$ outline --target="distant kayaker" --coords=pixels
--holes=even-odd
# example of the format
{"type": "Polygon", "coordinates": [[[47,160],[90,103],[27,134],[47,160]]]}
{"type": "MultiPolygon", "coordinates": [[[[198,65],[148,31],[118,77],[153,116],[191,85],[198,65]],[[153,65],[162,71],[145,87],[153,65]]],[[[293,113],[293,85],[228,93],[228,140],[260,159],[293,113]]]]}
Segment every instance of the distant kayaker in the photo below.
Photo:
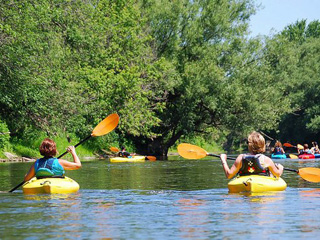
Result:
{"type": "Polygon", "coordinates": [[[228,179],[233,178],[237,173],[241,176],[248,175],[260,175],[280,177],[283,172],[283,166],[280,164],[276,164],[268,157],[263,154],[265,151],[266,146],[265,145],[265,140],[263,136],[259,133],[254,131],[248,137],[248,144],[249,154],[240,154],[236,159],[234,163],[230,169],[226,162],[227,154],[221,154],[220,157],[225,174],[228,179]]]}
{"type": "Polygon", "coordinates": [[[303,146],[303,149],[299,149],[298,147],[298,153],[299,155],[306,154],[312,154],[312,152],[309,148],[308,144],[306,142],[303,146]]]}
{"type": "Polygon", "coordinates": [[[44,139],[39,148],[40,153],[44,158],[37,159],[30,169],[28,173],[25,175],[24,180],[25,182],[28,181],[35,176],[38,178],[45,177],[63,176],[66,170],[71,170],[78,169],[82,166],[79,158],[76,153],[74,146],[69,146],[67,149],[68,152],[72,154],[73,162],[71,162],[62,159],[58,159],[54,157],[57,153],[56,143],[52,140],[48,138],[44,139]]]}
{"type": "Polygon", "coordinates": [[[319,154],[320,152],[319,147],[317,142],[312,142],[313,147],[311,149],[312,154],[319,154]]]}
{"type": "Polygon", "coordinates": [[[123,146],[122,145],[121,150],[118,154],[119,157],[129,158],[132,157],[130,153],[126,151],[125,147],[123,146]]]}
{"type": "Polygon", "coordinates": [[[274,146],[274,148],[272,152],[274,155],[280,155],[285,154],[285,152],[280,141],[277,140],[274,146]]]}

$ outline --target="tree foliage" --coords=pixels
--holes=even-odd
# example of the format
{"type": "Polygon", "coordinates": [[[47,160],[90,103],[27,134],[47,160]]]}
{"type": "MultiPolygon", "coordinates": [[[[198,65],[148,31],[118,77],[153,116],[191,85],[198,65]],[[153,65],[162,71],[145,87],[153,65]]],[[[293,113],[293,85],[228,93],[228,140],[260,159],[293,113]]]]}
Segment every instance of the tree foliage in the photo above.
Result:
{"type": "Polygon", "coordinates": [[[157,130],[161,135],[153,140],[155,148],[163,152],[157,152],[165,155],[168,149],[180,138],[194,133],[199,133],[203,136],[213,136],[219,129],[219,134],[215,138],[227,135],[232,143],[234,138],[241,136],[253,129],[270,129],[279,121],[281,113],[286,111],[287,103],[279,89],[273,86],[278,84],[279,80],[268,72],[270,67],[263,57],[263,44],[257,40],[246,38],[249,18],[255,11],[255,7],[252,1],[206,1],[202,0],[194,1],[145,1],[145,7],[148,14],[152,35],[155,39],[155,44],[158,56],[167,58],[174,64],[176,73],[179,77],[179,81],[174,81],[175,85],[165,102],[165,111],[158,113],[162,123],[157,130]],[[280,100],[285,103],[277,108],[272,107],[280,100]]]}
{"type": "Polygon", "coordinates": [[[300,134],[301,139],[310,136],[318,136],[320,119],[319,96],[319,48],[320,25],[317,20],[308,24],[303,20],[288,26],[279,34],[263,39],[248,38],[248,22],[257,9],[254,0],[186,0],[176,1],[162,0],[72,1],[68,0],[18,1],[5,0],[0,2],[0,114],[10,131],[22,138],[32,132],[40,136],[65,135],[83,137],[101,120],[112,112],[119,112],[121,120],[116,133],[108,136],[119,143],[133,143],[140,154],[147,152],[158,155],[166,155],[169,148],[181,139],[189,139],[196,135],[212,141],[227,141],[229,147],[252,130],[261,130],[276,134],[281,130],[281,137],[294,137],[300,130],[307,134],[300,134]]]}
{"type": "Polygon", "coordinates": [[[287,63],[292,59],[289,72],[282,68],[280,68],[281,71],[286,73],[290,80],[286,85],[286,91],[291,103],[292,114],[285,115],[281,123],[280,128],[282,132],[280,136],[284,139],[292,139],[297,142],[310,142],[320,137],[320,129],[319,125],[320,119],[320,110],[319,106],[320,102],[320,96],[319,92],[320,88],[320,30],[320,22],[317,20],[306,24],[306,20],[301,20],[286,27],[277,37],[281,39],[281,46],[286,45],[292,51],[284,53],[282,50],[282,54],[287,63]]]}
{"type": "Polygon", "coordinates": [[[52,135],[64,131],[77,133],[81,135],[88,132],[90,128],[111,112],[118,112],[121,116],[120,130],[126,130],[134,134],[153,135],[148,126],[157,124],[157,118],[153,113],[153,109],[161,109],[161,104],[148,105],[149,99],[154,97],[151,89],[162,76],[162,71],[165,67],[161,60],[155,59],[149,46],[150,37],[143,30],[144,21],[140,17],[139,7],[132,1],[108,1],[104,0],[95,2],[79,1],[45,0],[43,1],[2,1],[1,6],[0,59],[1,84],[0,89],[3,94],[0,97],[1,115],[5,117],[10,128],[20,134],[29,126],[52,135]]]}

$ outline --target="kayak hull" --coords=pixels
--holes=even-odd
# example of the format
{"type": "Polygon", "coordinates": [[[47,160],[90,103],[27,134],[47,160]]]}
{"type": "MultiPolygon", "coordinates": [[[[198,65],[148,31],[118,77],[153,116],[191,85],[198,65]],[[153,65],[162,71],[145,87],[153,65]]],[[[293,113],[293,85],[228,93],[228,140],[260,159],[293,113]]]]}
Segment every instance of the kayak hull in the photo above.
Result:
{"type": "Polygon", "coordinates": [[[302,154],[298,156],[300,159],[314,159],[315,157],[315,155],[313,154],[302,154]]]}
{"type": "Polygon", "coordinates": [[[277,178],[265,176],[255,175],[250,175],[248,176],[243,176],[237,177],[231,180],[228,184],[228,188],[230,193],[238,193],[243,192],[258,193],[272,191],[282,191],[286,189],[287,185],[285,181],[281,178],[277,178]]]}
{"type": "Polygon", "coordinates": [[[285,159],[288,157],[284,154],[272,154],[271,157],[273,159],[285,159]]]}
{"type": "Polygon", "coordinates": [[[145,162],[145,156],[133,156],[129,158],[119,157],[110,158],[110,162],[116,163],[123,162],[145,162]]]}
{"type": "Polygon", "coordinates": [[[24,184],[22,188],[24,194],[63,194],[74,193],[78,191],[80,187],[78,183],[72,179],[67,177],[61,178],[46,178],[38,179],[35,177],[29,181],[24,184]]]}

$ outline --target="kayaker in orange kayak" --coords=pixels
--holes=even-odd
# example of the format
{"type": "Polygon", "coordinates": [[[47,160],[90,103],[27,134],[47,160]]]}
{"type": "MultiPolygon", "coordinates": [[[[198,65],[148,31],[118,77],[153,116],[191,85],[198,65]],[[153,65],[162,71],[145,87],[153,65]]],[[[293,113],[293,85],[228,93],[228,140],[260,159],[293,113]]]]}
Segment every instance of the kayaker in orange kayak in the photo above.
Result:
{"type": "Polygon", "coordinates": [[[56,143],[52,140],[48,138],[44,139],[39,148],[40,154],[44,157],[39,159],[33,164],[24,178],[24,182],[28,181],[35,176],[38,177],[46,177],[59,176],[63,176],[65,172],[64,170],[72,170],[77,169],[81,167],[81,163],[79,158],[76,153],[74,146],[68,146],[67,151],[71,153],[73,158],[74,162],[70,162],[66,160],[60,159],[54,157],[57,153],[56,143]]]}
{"type": "Polygon", "coordinates": [[[278,177],[282,175],[283,171],[283,166],[280,164],[276,164],[268,157],[263,154],[265,151],[266,146],[265,145],[265,140],[263,136],[259,133],[254,131],[248,137],[248,144],[249,154],[240,154],[236,159],[234,163],[230,169],[227,163],[227,154],[221,154],[220,157],[225,174],[228,179],[233,178],[237,173],[241,176],[252,175],[256,175],[273,176],[278,177]]]}

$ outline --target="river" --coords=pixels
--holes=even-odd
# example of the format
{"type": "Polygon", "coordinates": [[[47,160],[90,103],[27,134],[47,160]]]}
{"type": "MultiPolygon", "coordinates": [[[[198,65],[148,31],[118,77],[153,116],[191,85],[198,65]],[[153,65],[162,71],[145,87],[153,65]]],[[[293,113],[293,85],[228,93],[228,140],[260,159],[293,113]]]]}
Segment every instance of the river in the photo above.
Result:
{"type": "MultiPolygon", "coordinates": [[[[167,161],[162,161],[139,163],[111,163],[107,160],[100,160],[84,162],[81,170],[67,171],[67,175],[78,182],[81,188],[78,193],[66,195],[23,195],[21,188],[12,193],[5,192],[17,185],[21,182],[31,163],[0,163],[0,170],[1,192],[0,197],[0,239],[7,239],[299,239],[303,238],[318,239],[320,232],[320,192],[319,183],[308,183],[294,172],[284,172],[283,178],[289,186],[285,191],[253,195],[235,194],[229,194],[227,187],[228,181],[225,177],[219,160],[209,157],[199,160],[185,160],[178,157],[167,161]]],[[[305,167],[319,167],[320,161],[300,161],[296,159],[277,160],[287,168],[297,169],[305,167]]],[[[234,161],[228,161],[229,165],[234,161]]]]}

